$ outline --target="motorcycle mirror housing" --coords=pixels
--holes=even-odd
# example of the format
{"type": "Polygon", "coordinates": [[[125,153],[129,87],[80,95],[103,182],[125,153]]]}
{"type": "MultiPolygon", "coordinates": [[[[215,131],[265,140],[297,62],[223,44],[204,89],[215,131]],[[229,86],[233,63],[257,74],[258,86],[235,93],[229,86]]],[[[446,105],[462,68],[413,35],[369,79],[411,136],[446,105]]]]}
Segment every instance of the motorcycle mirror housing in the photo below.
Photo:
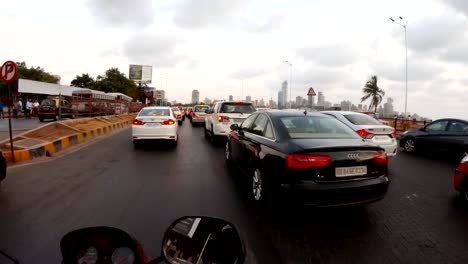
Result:
{"type": "Polygon", "coordinates": [[[224,220],[210,217],[192,216],[187,216],[178,219],[171,224],[165,233],[162,246],[162,255],[167,262],[172,264],[185,263],[221,263],[226,264],[243,263],[245,259],[245,249],[239,234],[234,225],[224,220]]]}

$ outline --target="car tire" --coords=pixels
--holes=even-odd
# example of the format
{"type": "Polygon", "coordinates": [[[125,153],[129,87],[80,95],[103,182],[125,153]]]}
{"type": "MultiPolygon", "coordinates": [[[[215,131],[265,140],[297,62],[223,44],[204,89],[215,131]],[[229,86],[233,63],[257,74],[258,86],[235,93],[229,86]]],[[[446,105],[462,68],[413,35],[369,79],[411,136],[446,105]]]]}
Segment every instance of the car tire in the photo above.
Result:
{"type": "Polygon", "coordinates": [[[218,141],[218,139],[216,135],[215,136],[213,126],[211,126],[210,137],[210,142],[214,145],[216,145],[218,141]]]}
{"type": "Polygon", "coordinates": [[[39,118],[39,121],[42,122],[45,120],[43,118],[39,118]]]}
{"type": "Polygon", "coordinates": [[[414,138],[406,138],[403,143],[403,147],[404,151],[410,153],[414,153],[416,150],[416,142],[414,138]]]}
{"type": "Polygon", "coordinates": [[[138,149],[140,146],[140,142],[136,140],[133,140],[133,145],[135,149],[138,149]]]}
{"type": "Polygon", "coordinates": [[[183,124],[181,120],[178,120],[178,124],[179,126],[183,124]]]}
{"type": "Polygon", "coordinates": [[[71,119],[76,119],[76,114],[72,114],[71,117],[71,119]]]}

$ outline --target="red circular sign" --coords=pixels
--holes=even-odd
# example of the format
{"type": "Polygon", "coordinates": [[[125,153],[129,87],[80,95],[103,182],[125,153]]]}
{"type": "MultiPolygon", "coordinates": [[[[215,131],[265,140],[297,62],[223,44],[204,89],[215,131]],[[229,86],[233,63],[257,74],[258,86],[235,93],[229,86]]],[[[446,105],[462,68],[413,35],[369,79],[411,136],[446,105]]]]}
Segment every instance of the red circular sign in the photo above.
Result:
{"type": "Polygon", "coordinates": [[[6,61],[2,66],[0,69],[0,77],[3,81],[8,83],[14,81],[17,75],[17,66],[15,62],[11,61],[6,61]]]}

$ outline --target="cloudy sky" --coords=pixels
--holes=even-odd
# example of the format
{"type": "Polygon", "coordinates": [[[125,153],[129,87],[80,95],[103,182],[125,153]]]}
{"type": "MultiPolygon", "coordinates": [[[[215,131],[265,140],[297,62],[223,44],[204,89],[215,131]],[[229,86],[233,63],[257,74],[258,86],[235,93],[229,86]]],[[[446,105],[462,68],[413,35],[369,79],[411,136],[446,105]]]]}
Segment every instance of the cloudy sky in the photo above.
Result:
{"type": "Polygon", "coordinates": [[[305,96],[308,86],[324,93],[327,101],[337,103],[347,99],[357,104],[361,95],[361,89],[367,78],[374,74],[379,77],[379,85],[395,102],[395,109],[404,111],[405,69],[404,30],[388,18],[402,16],[408,25],[408,54],[409,60],[408,111],[433,118],[448,117],[468,117],[468,50],[468,0],[357,0],[353,1],[337,0],[161,0],[94,0],[74,1],[52,0],[0,0],[3,21],[0,45],[0,60],[26,61],[30,66],[39,66],[62,77],[62,84],[68,84],[76,75],[88,72],[94,77],[112,66],[128,74],[128,64],[145,64],[153,66],[153,84],[158,88],[162,86],[170,100],[189,101],[192,89],[199,89],[202,98],[223,99],[232,94],[236,99],[250,94],[254,99],[276,99],[282,81],[289,79],[289,66],[282,61],[292,61],[292,97],[305,96]],[[245,85],[242,93],[242,79],[245,85]]]}

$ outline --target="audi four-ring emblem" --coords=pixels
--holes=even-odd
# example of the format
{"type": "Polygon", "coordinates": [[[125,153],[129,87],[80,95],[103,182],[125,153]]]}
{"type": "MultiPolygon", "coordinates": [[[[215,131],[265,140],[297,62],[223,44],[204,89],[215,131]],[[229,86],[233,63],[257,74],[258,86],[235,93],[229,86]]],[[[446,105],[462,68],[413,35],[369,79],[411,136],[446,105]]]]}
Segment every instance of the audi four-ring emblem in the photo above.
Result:
{"type": "Polygon", "coordinates": [[[359,153],[349,153],[351,154],[347,154],[347,158],[350,159],[356,159],[360,158],[360,157],[359,153]]]}

